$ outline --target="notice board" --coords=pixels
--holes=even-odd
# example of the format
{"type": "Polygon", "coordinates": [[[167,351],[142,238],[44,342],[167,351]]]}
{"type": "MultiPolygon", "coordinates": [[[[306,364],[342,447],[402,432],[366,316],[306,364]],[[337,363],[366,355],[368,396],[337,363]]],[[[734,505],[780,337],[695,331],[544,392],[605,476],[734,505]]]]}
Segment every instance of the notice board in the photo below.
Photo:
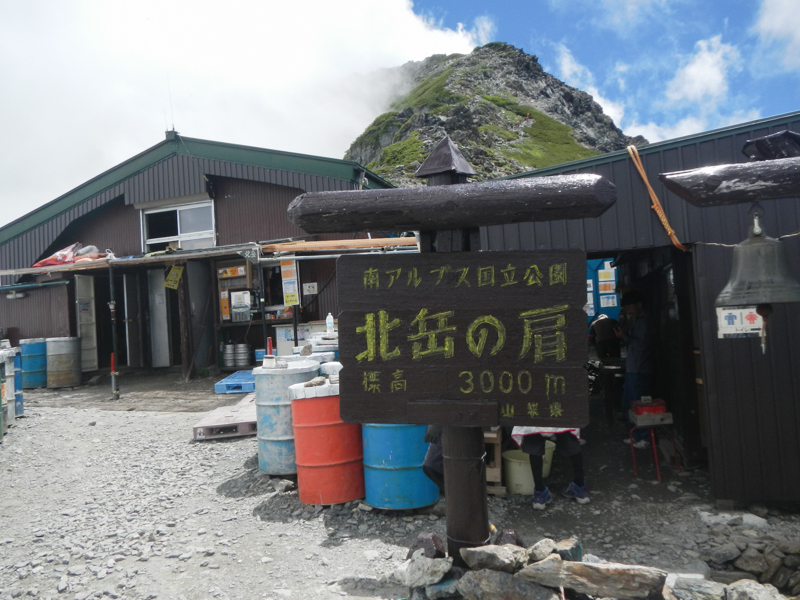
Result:
{"type": "Polygon", "coordinates": [[[574,250],[565,251],[429,253],[392,256],[378,255],[343,256],[337,260],[339,312],[340,408],[342,419],[349,422],[398,424],[431,423],[453,426],[517,425],[583,427],[589,422],[587,374],[583,367],[587,359],[586,317],[582,309],[586,300],[585,252],[574,250]]]}

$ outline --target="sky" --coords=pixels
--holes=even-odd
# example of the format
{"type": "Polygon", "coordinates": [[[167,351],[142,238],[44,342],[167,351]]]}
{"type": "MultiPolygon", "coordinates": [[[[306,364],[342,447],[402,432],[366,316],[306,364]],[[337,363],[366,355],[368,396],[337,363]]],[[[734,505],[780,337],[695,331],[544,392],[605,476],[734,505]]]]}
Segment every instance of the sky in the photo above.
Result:
{"type": "Polygon", "coordinates": [[[163,140],[166,129],[190,137],[342,159],[351,142],[386,108],[394,82],[380,70],[438,54],[464,53],[491,41],[506,42],[537,56],[544,69],[566,83],[591,94],[626,135],[644,135],[651,143],[800,109],[800,0],[335,0],[138,0],[132,3],[97,0],[0,0],[0,179],[5,183],[0,199],[0,228],[163,140]]]}

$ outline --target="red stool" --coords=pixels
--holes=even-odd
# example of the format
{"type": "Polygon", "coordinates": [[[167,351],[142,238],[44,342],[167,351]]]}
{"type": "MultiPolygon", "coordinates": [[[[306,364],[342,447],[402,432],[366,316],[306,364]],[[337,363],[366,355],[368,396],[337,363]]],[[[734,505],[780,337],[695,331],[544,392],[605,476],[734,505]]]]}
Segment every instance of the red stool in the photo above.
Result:
{"type": "Polygon", "coordinates": [[[647,413],[639,415],[631,410],[629,413],[630,422],[634,424],[629,436],[634,475],[638,475],[637,471],[635,450],[633,444],[633,431],[636,429],[649,429],[650,442],[653,452],[653,459],[656,469],[658,481],[661,481],[660,469],[654,431],[654,427],[669,426],[673,449],[673,453],[676,462],[675,467],[677,472],[680,472],[680,463],[675,440],[674,429],[672,428],[673,418],[671,413],[647,413]]]}

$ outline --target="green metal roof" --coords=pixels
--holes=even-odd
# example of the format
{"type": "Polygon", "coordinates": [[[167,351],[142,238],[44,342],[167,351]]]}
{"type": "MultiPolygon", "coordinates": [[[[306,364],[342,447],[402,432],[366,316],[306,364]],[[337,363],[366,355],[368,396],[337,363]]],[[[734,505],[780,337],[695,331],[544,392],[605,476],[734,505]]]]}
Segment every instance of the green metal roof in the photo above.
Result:
{"type": "Polygon", "coordinates": [[[173,131],[167,131],[165,140],[99,175],[61,196],[0,228],[0,245],[78,205],[163,160],[174,155],[183,155],[301,173],[344,180],[358,183],[360,172],[366,177],[366,188],[380,189],[391,188],[395,186],[353,161],[329,158],[184,137],[173,131]]]}

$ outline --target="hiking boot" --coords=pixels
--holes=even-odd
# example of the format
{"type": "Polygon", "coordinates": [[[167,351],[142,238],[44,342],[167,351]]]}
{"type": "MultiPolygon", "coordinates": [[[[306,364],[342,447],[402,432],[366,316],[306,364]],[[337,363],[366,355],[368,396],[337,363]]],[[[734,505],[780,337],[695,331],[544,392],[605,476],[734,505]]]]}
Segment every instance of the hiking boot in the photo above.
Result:
{"type": "Polygon", "coordinates": [[[632,444],[635,449],[646,449],[650,447],[650,443],[646,440],[632,440],[631,438],[623,439],[623,444],[628,445],[632,444]]]}
{"type": "Polygon", "coordinates": [[[533,508],[536,510],[543,510],[547,507],[545,506],[552,501],[552,497],[550,492],[548,488],[546,488],[541,492],[534,489],[534,497],[533,508]]]}
{"type": "Polygon", "coordinates": [[[574,498],[578,504],[586,504],[590,502],[590,499],[585,485],[581,486],[577,486],[574,482],[571,482],[568,487],[561,493],[567,497],[574,498]]]}

